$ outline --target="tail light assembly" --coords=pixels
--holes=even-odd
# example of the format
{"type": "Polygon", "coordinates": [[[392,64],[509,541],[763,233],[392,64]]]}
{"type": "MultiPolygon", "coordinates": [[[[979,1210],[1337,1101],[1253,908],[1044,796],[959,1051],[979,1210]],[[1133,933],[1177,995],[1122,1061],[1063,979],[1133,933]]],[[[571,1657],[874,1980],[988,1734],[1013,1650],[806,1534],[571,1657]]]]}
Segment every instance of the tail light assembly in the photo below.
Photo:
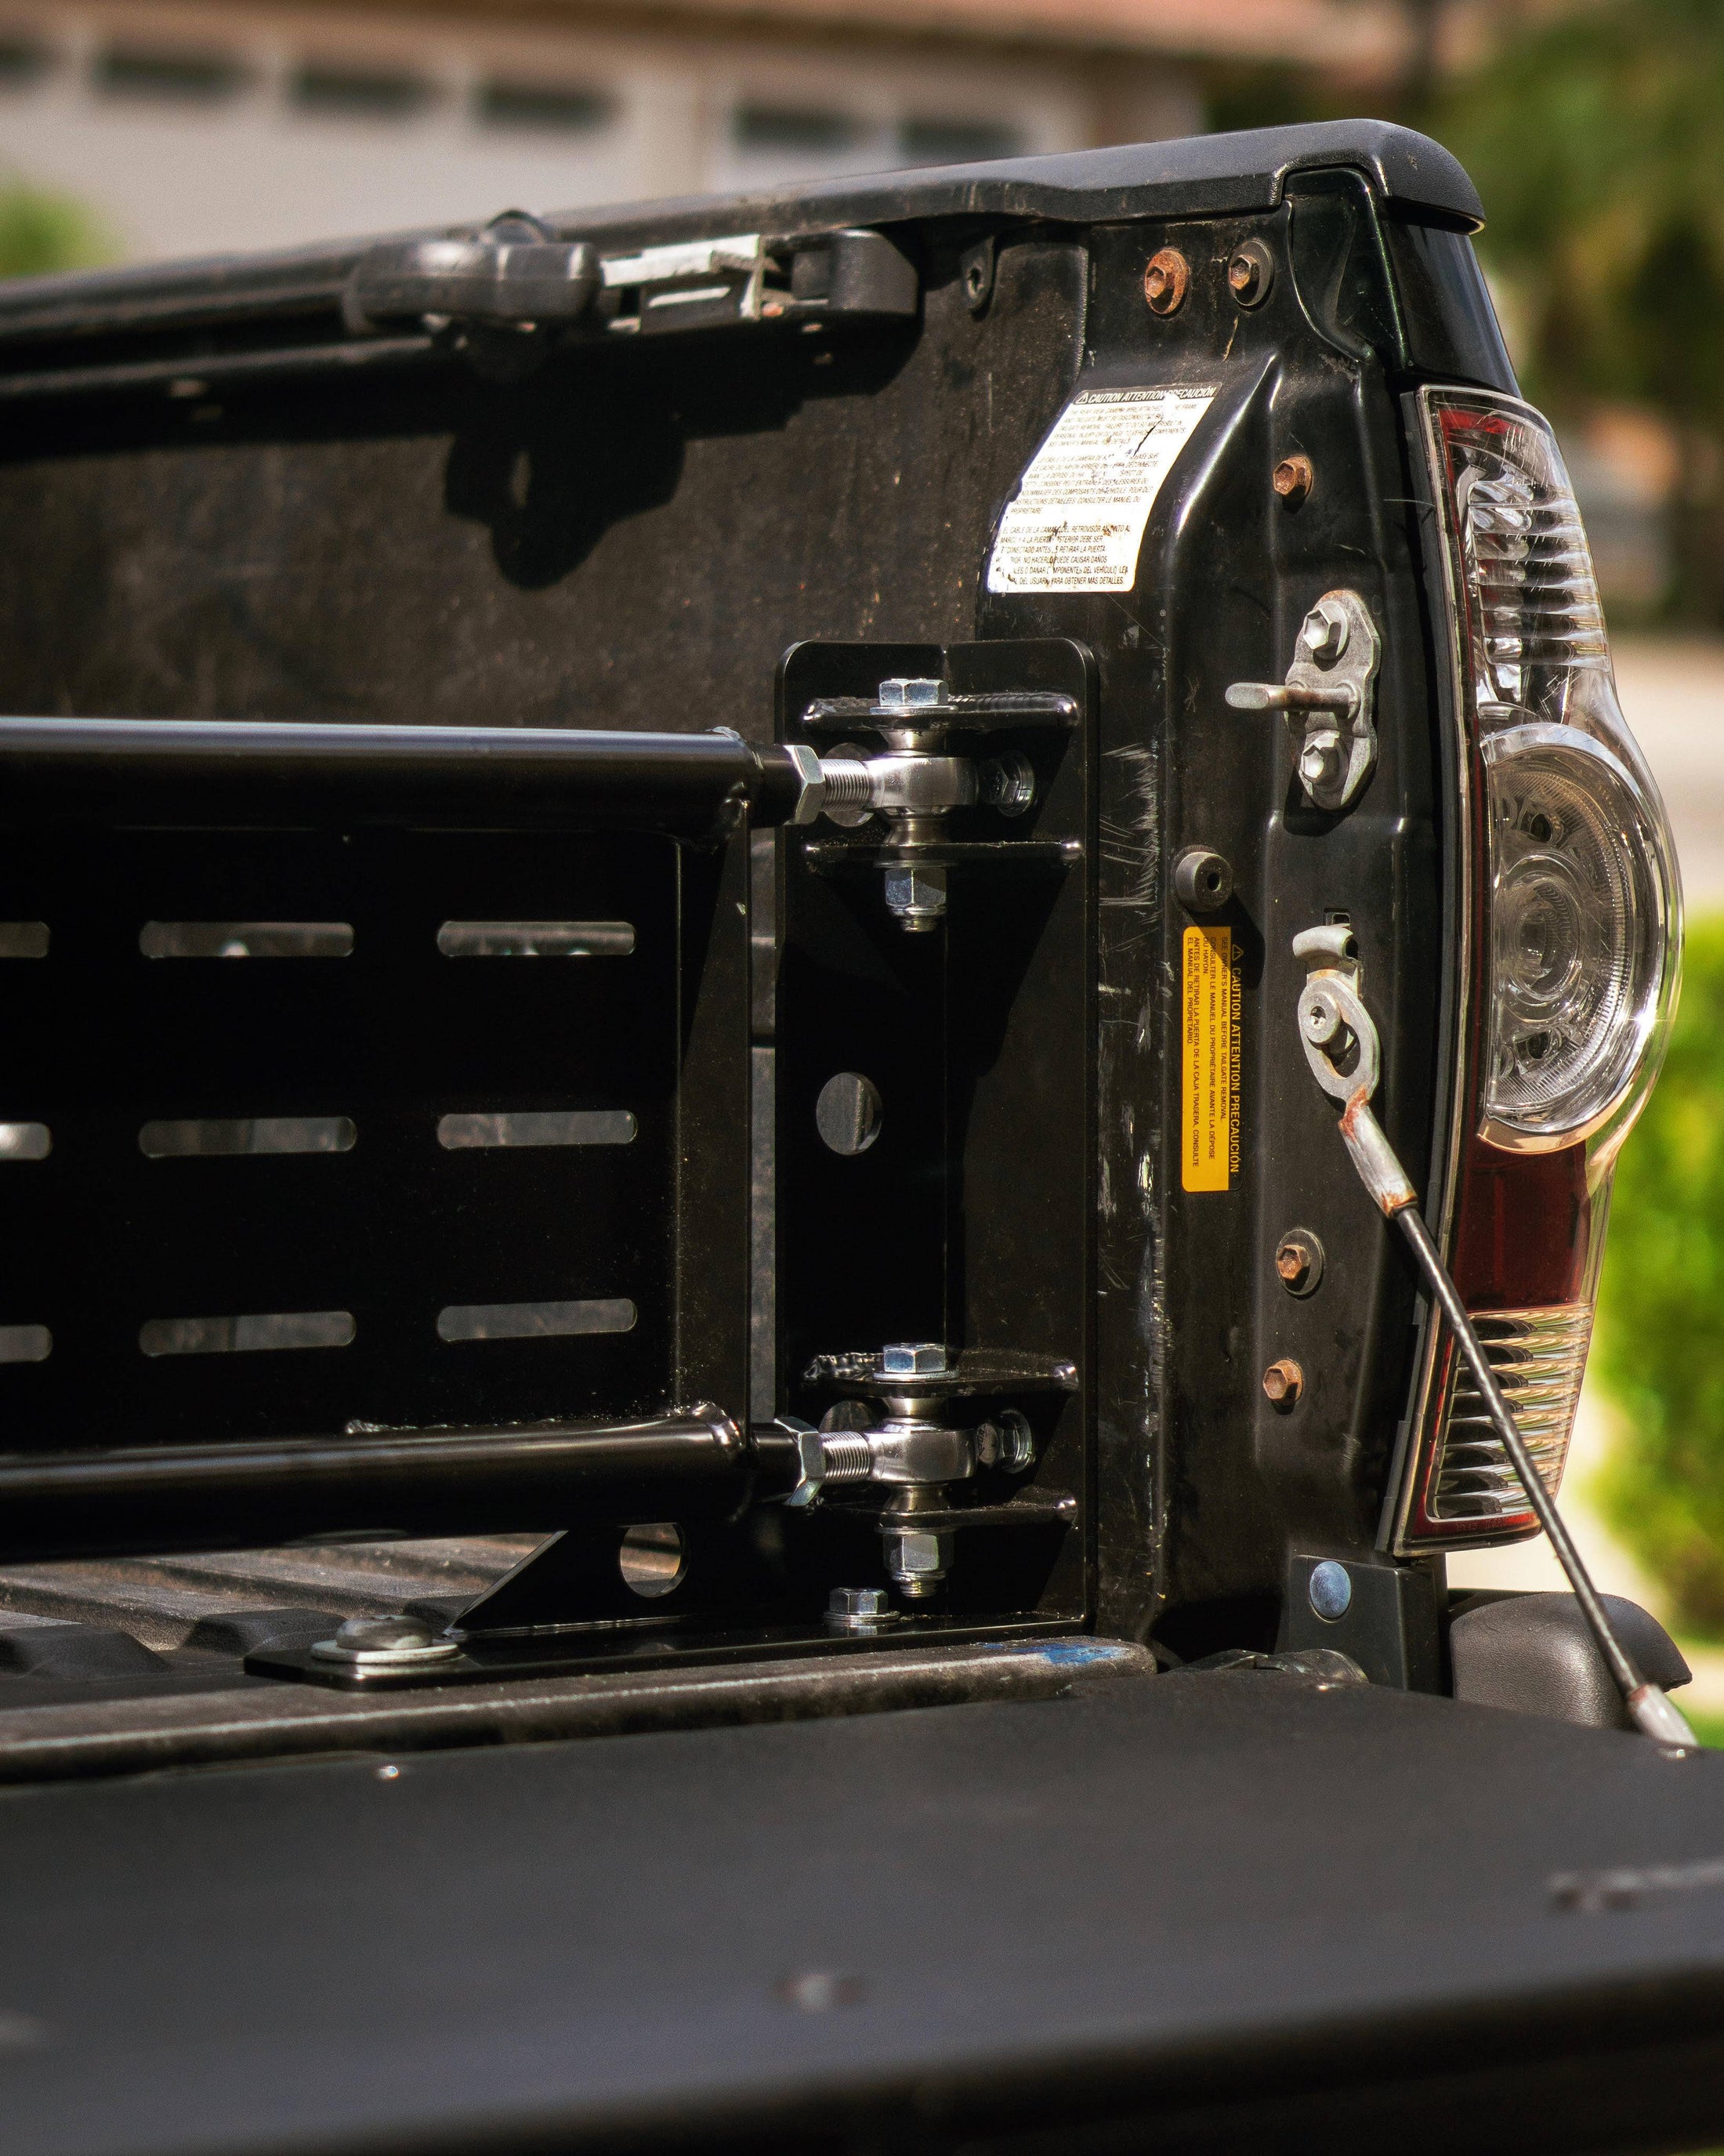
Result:
{"type": "MultiPolygon", "coordinates": [[[[1674,844],[1659,791],[1620,711],[1589,547],[1552,428],[1531,406],[1492,393],[1429,387],[1420,393],[1422,434],[1440,538],[1454,671],[1444,716],[1453,767],[1455,988],[1435,1226],[1447,1262],[1549,1488],[1560,1485],[1589,1347],[1614,1160],[1657,1075],[1679,987],[1681,898],[1674,844]]],[[[1537,1532],[1532,1512],[1446,1331],[1432,1318],[1390,1505],[1388,1539],[1399,1555],[1513,1541],[1537,1532]]]]}

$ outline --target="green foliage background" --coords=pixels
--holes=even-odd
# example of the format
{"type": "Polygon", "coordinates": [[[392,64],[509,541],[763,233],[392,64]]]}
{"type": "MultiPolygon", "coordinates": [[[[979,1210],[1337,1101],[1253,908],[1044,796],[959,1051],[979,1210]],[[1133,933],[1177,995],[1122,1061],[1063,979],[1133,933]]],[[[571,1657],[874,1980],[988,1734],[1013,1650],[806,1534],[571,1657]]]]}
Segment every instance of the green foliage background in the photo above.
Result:
{"type": "MultiPolygon", "coordinates": [[[[1672,526],[1676,575],[1666,604],[1675,616],[1711,626],[1724,624],[1724,0],[1579,0],[1559,8],[1496,11],[1486,24],[1491,45],[1470,74],[1405,83],[1395,95],[1373,100],[1373,114],[1424,129],[1455,152],[1477,183],[1488,218],[1478,247],[1502,301],[1526,393],[1559,422],[1573,424],[1599,399],[1655,410],[1677,429],[1685,482],[1672,526]]],[[[1208,101],[1212,126],[1245,126],[1342,116],[1359,101],[1312,71],[1238,67],[1211,70],[1208,101]]],[[[1430,0],[1405,0],[1418,18],[1429,19],[1430,0]]]]}
{"type": "Polygon", "coordinates": [[[1686,942],[1683,995],[1664,1073],[1619,1161],[1593,1355],[1595,1370],[1624,1414],[1624,1435],[1596,1481],[1594,1493],[1614,1532],[1665,1588],[1680,1629],[1703,1636],[1724,1639],[1724,916],[1692,922],[1686,942]]]}
{"type": "Polygon", "coordinates": [[[111,239],[92,213],[74,198],[15,182],[0,182],[0,276],[30,275],[96,266],[113,259],[116,250],[111,239]]]}

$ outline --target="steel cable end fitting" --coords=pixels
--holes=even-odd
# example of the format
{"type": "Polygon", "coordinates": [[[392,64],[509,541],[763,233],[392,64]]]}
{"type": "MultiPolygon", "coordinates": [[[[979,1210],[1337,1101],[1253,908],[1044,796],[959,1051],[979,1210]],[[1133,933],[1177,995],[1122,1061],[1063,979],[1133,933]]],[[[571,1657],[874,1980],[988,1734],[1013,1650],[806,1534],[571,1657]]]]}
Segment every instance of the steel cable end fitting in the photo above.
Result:
{"type": "Polygon", "coordinates": [[[1293,939],[1293,954],[1306,963],[1309,974],[1298,1003],[1298,1026],[1308,1065],[1323,1091],[1341,1105],[1340,1131],[1362,1182],[1386,1216],[1415,1203],[1416,1194],[1369,1106],[1382,1076],[1379,1035],[1358,993],[1359,963],[1352,951],[1352,930],[1343,923],[1302,932],[1293,939]]]}

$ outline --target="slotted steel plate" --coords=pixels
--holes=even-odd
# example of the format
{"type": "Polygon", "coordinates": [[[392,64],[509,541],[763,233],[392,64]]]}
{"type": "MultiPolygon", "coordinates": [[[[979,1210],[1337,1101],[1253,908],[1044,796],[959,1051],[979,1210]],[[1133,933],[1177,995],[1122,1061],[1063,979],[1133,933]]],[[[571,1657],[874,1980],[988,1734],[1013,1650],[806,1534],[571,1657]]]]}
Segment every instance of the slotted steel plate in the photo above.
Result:
{"type": "Polygon", "coordinates": [[[675,1118],[679,1050],[676,850],[668,839],[365,832],[9,834],[0,869],[0,993],[8,1016],[0,1082],[0,1442],[11,1453],[337,1431],[350,1424],[424,1425],[646,1411],[664,1403],[670,1385],[675,1118]]]}

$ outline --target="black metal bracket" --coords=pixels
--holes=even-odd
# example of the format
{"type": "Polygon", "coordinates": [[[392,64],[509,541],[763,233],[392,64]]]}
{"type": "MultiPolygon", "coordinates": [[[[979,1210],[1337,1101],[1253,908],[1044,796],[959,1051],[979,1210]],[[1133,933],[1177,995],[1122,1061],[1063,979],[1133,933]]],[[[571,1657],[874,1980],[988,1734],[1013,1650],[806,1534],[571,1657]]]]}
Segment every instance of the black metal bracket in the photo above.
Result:
{"type": "Polygon", "coordinates": [[[775,239],[768,234],[721,235],[603,258],[589,242],[560,239],[539,220],[511,210],[473,236],[422,238],[377,244],[360,258],[343,286],[342,315],[350,332],[361,339],[413,331],[458,349],[483,373],[511,377],[533,370],[558,342],[599,341],[747,325],[767,326],[913,320],[919,310],[920,281],[915,265],[885,234],[860,228],[775,239]]]}
{"type": "Polygon", "coordinates": [[[747,819],[791,814],[806,783],[793,757],[724,735],[625,736],[567,730],[13,718],[0,720],[0,947],[13,1040],[1,1111],[26,1133],[24,1163],[0,1190],[0,1348],[8,1408],[0,1546],[13,1557],[232,1546],[326,1531],[520,1528],[568,1516],[733,1515],[758,1479],[746,1431],[749,1208],[747,819]]]}
{"type": "MultiPolygon", "coordinates": [[[[1094,1167],[1087,1039],[1092,1015],[1094,672],[1082,646],[1049,638],[945,646],[797,645],[780,667],[780,738],[814,737],[827,757],[850,735],[941,742],[965,757],[1021,756],[1031,782],[1022,813],[1002,814],[981,800],[933,820],[788,828],[780,837],[782,917],[776,1002],[776,1330],[778,1412],[831,1429],[856,1428],[860,1402],[919,1397],[936,1420],[956,1398],[1027,1419],[1034,1458],[1025,1482],[991,1465],[952,1488],[837,1487],[803,1517],[807,1536],[886,1538],[911,1530],[942,1537],[970,1527],[1012,1531],[967,1537],[938,1590],[948,1609],[1084,1613],[1087,1606],[1089,1279],[1094,1167]],[[950,870],[935,932],[906,935],[880,874],[900,864],[950,870]],[[880,1351],[845,1348],[856,1339],[943,1344],[947,1368],[910,1381],[888,1375],[880,1351]],[[833,1086],[849,1086],[878,1105],[872,1127],[824,1132],[819,1103],[833,1086]],[[1025,1354],[1026,1340],[1065,1351],[1025,1354]]],[[[877,1547],[858,1584],[880,1578],[877,1547]]]]}
{"type": "Polygon", "coordinates": [[[362,256],[347,280],[344,311],[355,329],[439,317],[462,323],[522,327],[572,322],[587,312],[603,286],[597,251],[586,242],[559,240],[536,220],[511,216],[495,221],[480,236],[459,239],[428,239],[380,244],[362,256]]]}

